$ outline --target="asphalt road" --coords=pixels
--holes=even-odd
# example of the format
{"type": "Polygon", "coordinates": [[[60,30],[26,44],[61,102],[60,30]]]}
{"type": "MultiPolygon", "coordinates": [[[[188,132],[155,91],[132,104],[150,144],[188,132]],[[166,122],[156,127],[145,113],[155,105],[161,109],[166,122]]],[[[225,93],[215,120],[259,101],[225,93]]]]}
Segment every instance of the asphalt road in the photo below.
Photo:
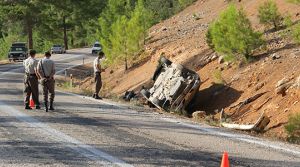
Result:
{"type": "MultiPolygon", "coordinates": [[[[228,151],[231,165],[235,166],[264,167],[285,167],[300,166],[300,148],[297,146],[279,142],[260,139],[235,132],[208,126],[151,112],[141,109],[134,110],[127,106],[113,103],[107,100],[101,101],[68,93],[57,92],[55,102],[57,111],[46,113],[42,110],[24,111],[23,106],[23,69],[21,63],[0,66],[0,166],[110,166],[202,166],[213,167],[220,166],[221,156],[224,151],[228,151]]],[[[86,62],[92,61],[95,57],[85,55],[86,49],[62,55],[52,55],[62,76],[65,68],[81,64],[84,56],[86,62]]]]}

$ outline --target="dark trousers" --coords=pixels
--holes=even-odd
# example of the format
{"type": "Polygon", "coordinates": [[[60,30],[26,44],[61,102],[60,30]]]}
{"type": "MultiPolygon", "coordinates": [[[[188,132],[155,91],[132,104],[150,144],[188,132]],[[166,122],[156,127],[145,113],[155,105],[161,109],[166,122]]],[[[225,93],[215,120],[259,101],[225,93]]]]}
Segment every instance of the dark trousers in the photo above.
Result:
{"type": "Polygon", "coordinates": [[[45,104],[46,103],[48,103],[49,95],[50,93],[50,103],[53,103],[55,95],[55,80],[51,78],[47,79],[43,79],[41,85],[42,83],[43,92],[43,96],[45,104]]]}
{"type": "Polygon", "coordinates": [[[98,95],[99,95],[99,93],[102,87],[101,73],[100,72],[96,72],[95,75],[95,94],[98,95]]]}
{"type": "Polygon", "coordinates": [[[38,106],[40,105],[39,100],[39,95],[38,84],[38,80],[37,76],[31,75],[25,75],[24,79],[25,91],[24,89],[25,95],[25,99],[24,101],[26,105],[29,105],[30,101],[30,97],[32,94],[32,98],[33,100],[37,107],[38,106]]]}

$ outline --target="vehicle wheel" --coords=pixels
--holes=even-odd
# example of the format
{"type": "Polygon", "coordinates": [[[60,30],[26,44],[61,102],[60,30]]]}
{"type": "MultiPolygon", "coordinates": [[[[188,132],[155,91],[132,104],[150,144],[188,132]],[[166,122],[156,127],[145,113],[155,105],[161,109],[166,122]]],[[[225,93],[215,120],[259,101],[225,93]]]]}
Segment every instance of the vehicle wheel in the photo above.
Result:
{"type": "Polygon", "coordinates": [[[152,101],[152,103],[158,106],[162,107],[163,103],[163,101],[156,98],[155,97],[152,101]]]}
{"type": "Polygon", "coordinates": [[[160,62],[166,64],[167,65],[171,65],[173,63],[171,61],[164,57],[161,57],[160,62]]]}
{"type": "Polygon", "coordinates": [[[142,89],[140,93],[145,97],[148,98],[150,97],[150,92],[144,89],[142,89]]]}

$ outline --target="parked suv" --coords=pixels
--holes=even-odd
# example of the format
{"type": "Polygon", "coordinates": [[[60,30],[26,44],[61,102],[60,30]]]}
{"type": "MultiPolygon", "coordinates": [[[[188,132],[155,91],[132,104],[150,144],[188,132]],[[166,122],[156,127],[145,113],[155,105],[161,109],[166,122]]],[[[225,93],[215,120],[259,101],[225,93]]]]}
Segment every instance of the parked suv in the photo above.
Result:
{"type": "Polygon", "coordinates": [[[99,42],[95,42],[95,43],[92,48],[92,54],[96,54],[101,51],[102,51],[102,47],[100,43],[99,42]]]}
{"type": "Polygon", "coordinates": [[[199,75],[195,72],[186,68],[179,64],[173,63],[169,60],[164,57],[161,57],[160,64],[157,69],[153,78],[155,82],[151,89],[145,89],[141,90],[141,93],[144,97],[158,108],[163,110],[170,111],[181,111],[185,109],[199,89],[200,85],[200,79],[199,75]]]}
{"type": "Polygon", "coordinates": [[[22,60],[22,61],[26,59],[27,59],[28,55],[28,50],[25,43],[17,42],[18,43],[13,43],[9,51],[8,56],[9,61],[13,61],[22,60]]]}
{"type": "Polygon", "coordinates": [[[61,45],[53,45],[51,48],[51,54],[61,54],[66,53],[66,52],[65,48],[61,45]]]}

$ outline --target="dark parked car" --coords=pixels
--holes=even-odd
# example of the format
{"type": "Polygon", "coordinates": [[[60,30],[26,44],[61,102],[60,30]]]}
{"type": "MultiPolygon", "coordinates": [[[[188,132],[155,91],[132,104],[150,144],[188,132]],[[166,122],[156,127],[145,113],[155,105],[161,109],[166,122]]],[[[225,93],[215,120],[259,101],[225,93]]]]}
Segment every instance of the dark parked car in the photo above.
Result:
{"type": "Polygon", "coordinates": [[[195,72],[186,68],[179,64],[173,63],[169,60],[162,56],[158,67],[153,78],[155,82],[151,89],[144,89],[140,92],[146,99],[160,109],[168,111],[181,111],[185,109],[199,89],[200,85],[200,79],[199,75],[195,72]]]}
{"type": "Polygon", "coordinates": [[[28,50],[25,45],[17,45],[13,44],[9,51],[8,56],[9,61],[15,61],[22,60],[22,61],[26,59],[27,59],[28,55],[27,50],[28,52],[28,50]]]}

